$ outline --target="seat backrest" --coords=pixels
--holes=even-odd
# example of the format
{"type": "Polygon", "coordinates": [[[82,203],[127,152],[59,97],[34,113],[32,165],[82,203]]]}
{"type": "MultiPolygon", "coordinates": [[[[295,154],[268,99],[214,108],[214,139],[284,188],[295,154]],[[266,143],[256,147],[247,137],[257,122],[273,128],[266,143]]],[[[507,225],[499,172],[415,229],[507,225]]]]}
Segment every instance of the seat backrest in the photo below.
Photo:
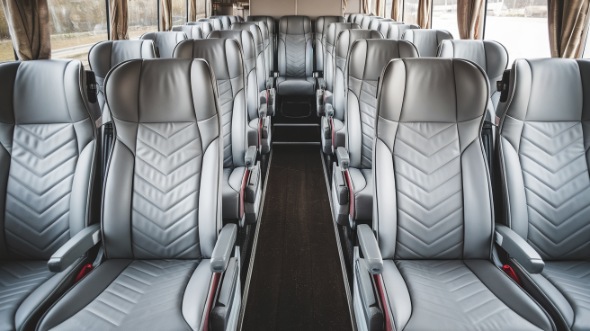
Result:
{"type": "Polygon", "coordinates": [[[246,24],[256,24],[260,30],[264,47],[265,71],[265,79],[271,76],[273,71],[274,71],[273,66],[274,51],[273,44],[271,37],[269,32],[267,23],[264,21],[253,21],[249,22],[238,22],[231,26],[233,30],[235,24],[237,28],[238,27],[242,27],[246,24]]]}
{"type": "MultiPolygon", "coordinates": [[[[212,18],[219,19],[221,23],[221,30],[229,30],[231,26],[232,22],[232,16],[224,15],[219,15],[215,16],[213,16],[209,17],[212,18]]],[[[234,19],[233,19],[234,21],[236,20],[234,19]]]]}
{"type": "Polygon", "coordinates": [[[201,30],[202,36],[201,40],[202,39],[206,39],[210,33],[214,30],[213,25],[209,22],[199,21],[197,22],[187,22],[186,25],[193,26],[199,26],[201,30]]]}
{"type": "Polygon", "coordinates": [[[401,39],[407,40],[415,44],[421,57],[435,57],[438,52],[438,48],[440,44],[443,40],[453,39],[452,34],[447,31],[443,30],[431,29],[410,29],[405,31],[401,39]]]}
{"type": "Polygon", "coordinates": [[[590,64],[587,60],[553,59],[525,60],[517,58],[512,67],[507,101],[499,104],[499,113],[504,114],[500,121],[498,148],[500,164],[504,210],[498,218],[531,244],[544,260],[590,260],[590,105],[588,89],[590,85],[590,64]]]}
{"type": "Polygon", "coordinates": [[[98,43],[91,47],[88,54],[88,58],[91,70],[94,72],[96,81],[98,86],[98,100],[102,115],[102,122],[110,122],[110,113],[106,104],[104,96],[104,81],[109,71],[118,64],[133,59],[152,59],[156,57],[153,41],[149,40],[118,40],[116,41],[103,41],[98,43]]]}
{"type": "Polygon", "coordinates": [[[258,23],[264,26],[267,25],[263,22],[237,22],[232,24],[231,30],[242,31],[247,31],[251,33],[255,47],[255,67],[258,84],[258,92],[266,90],[266,79],[270,76],[269,69],[269,64],[266,59],[266,46],[270,46],[266,43],[258,23]]]}
{"type": "Polygon", "coordinates": [[[345,122],[347,137],[347,148],[349,152],[351,167],[370,169],[372,165],[373,142],[375,135],[375,126],[377,103],[377,93],[379,80],[384,68],[394,58],[414,58],[419,56],[413,43],[403,41],[370,39],[372,40],[359,40],[353,43],[349,53],[347,68],[348,75],[345,122]]]}
{"type": "Polygon", "coordinates": [[[354,23],[357,15],[360,15],[357,13],[350,13],[352,14],[348,15],[346,22],[350,23],[354,23]]]}
{"type": "Polygon", "coordinates": [[[380,32],[381,32],[385,39],[396,40],[401,40],[403,36],[407,30],[420,29],[419,25],[410,24],[406,24],[394,22],[385,23],[381,24],[380,28],[380,32]]]}
{"type": "Polygon", "coordinates": [[[365,39],[383,39],[380,33],[373,30],[356,29],[354,30],[345,30],[340,33],[335,44],[334,55],[334,66],[333,97],[334,118],[344,122],[346,101],[347,63],[347,57],[352,46],[355,41],[365,39]]]}
{"type": "Polygon", "coordinates": [[[310,18],[306,16],[284,16],[280,18],[279,27],[278,52],[278,71],[281,76],[299,78],[311,77],[313,73],[313,56],[312,39],[313,37],[310,18]]]}
{"type": "Polygon", "coordinates": [[[378,19],[381,17],[370,15],[365,15],[362,19],[360,26],[361,26],[361,29],[369,29],[369,27],[371,24],[373,20],[378,19]]]}
{"type": "Polygon", "coordinates": [[[368,16],[365,14],[357,14],[354,18],[354,23],[358,24],[360,27],[362,23],[365,16],[368,16]]]}
{"type": "Polygon", "coordinates": [[[370,23],[368,29],[379,31],[380,31],[381,27],[381,25],[386,23],[388,24],[392,22],[395,23],[395,22],[393,19],[381,18],[378,19],[373,19],[370,23]]]}
{"type": "Polygon", "coordinates": [[[373,164],[374,182],[374,205],[373,226],[376,231],[383,259],[443,259],[447,260],[466,259],[491,259],[493,223],[492,198],[486,160],[483,149],[480,131],[489,95],[487,78],[481,68],[463,59],[395,59],[384,70],[378,93],[378,104],[373,164]]]}
{"type": "Polygon", "coordinates": [[[0,64],[0,78],[2,85],[0,92],[1,141],[0,166],[2,177],[0,184],[2,217],[0,221],[0,259],[17,259],[46,260],[69,239],[91,223],[99,221],[94,216],[97,212],[91,204],[93,192],[98,184],[95,180],[98,160],[95,122],[99,117],[97,105],[94,109],[88,101],[85,70],[78,60],[39,60],[37,61],[13,62],[0,64]]]}
{"type": "Polygon", "coordinates": [[[116,135],[112,154],[105,182],[102,223],[104,249],[108,259],[197,259],[210,257],[221,225],[220,191],[222,151],[219,118],[212,73],[204,60],[157,59],[153,60],[134,60],[124,63],[113,69],[105,83],[107,101],[111,108],[116,135]]]}
{"type": "Polygon", "coordinates": [[[276,20],[271,16],[248,16],[246,19],[247,22],[256,21],[262,21],[266,23],[269,33],[272,53],[270,58],[271,60],[271,72],[277,71],[277,62],[276,57],[278,41],[277,42],[278,34],[278,29],[276,25],[276,20]]]}
{"type": "Polygon", "coordinates": [[[329,91],[333,91],[333,85],[335,65],[335,57],[334,50],[337,39],[340,33],[345,30],[352,29],[360,29],[359,25],[355,23],[331,23],[328,28],[328,32],[325,36],[324,47],[325,47],[324,70],[323,76],[326,83],[326,89],[329,91]]]}
{"type": "MultiPolygon", "coordinates": [[[[509,56],[505,47],[501,44],[495,41],[465,40],[456,40],[448,39],[441,42],[439,50],[438,57],[455,58],[461,58],[469,60],[479,65],[486,73],[491,87],[495,87],[497,81],[501,81],[504,72],[508,64],[509,56]]],[[[499,102],[500,94],[496,88],[491,88],[490,102],[489,106],[494,112],[499,102]]]]}
{"type": "Polygon", "coordinates": [[[244,30],[226,30],[224,31],[214,31],[209,35],[209,39],[228,39],[235,40],[241,48],[244,67],[244,73],[246,82],[245,89],[245,93],[248,116],[248,120],[250,120],[258,117],[259,101],[259,89],[265,87],[264,85],[261,87],[259,82],[259,78],[257,74],[257,57],[255,43],[253,38],[251,32],[244,30]]]}
{"type": "Polygon", "coordinates": [[[180,32],[184,32],[186,35],[188,40],[189,39],[204,39],[203,35],[203,31],[199,25],[182,25],[178,26],[173,26],[172,31],[180,32]]]}
{"type": "Polygon", "coordinates": [[[210,23],[213,31],[223,30],[222,23],[220,19],[211,17],[212,18],[206,18],[198,19],[197,22],[201,22],[210,23]]]}
{"type": "Polygon", "coordinates": [[[163,32],[153,32],[147,33],[141,36],[141,40],[152,40],[154,44],[156,52],[157,57],[162,58],[171,58],[176,45],[182,41],[187,39],[185,32],[167,31],[163,32]]]}
{"type": "Polygon", "coordinates": [[[174,57],[186,59],[201,58],[207,61],[213,72],[217,83],[218,98],[224,150],[223,163],[223,168],[232,168],[245,165],[244,157],[247,147],[246,133],[248,112],[247,111],[244,68],[241,48],[237,41],[230,39],[205,39],[203,40],[189,40],[181,42],[175,50],[174,57]]]}
{"type": "Polygon", "coordinates": [[[344,18],[341,16],[321,16],[316,19],[315,23],[314,38],[314,42],[313,49],[314,47],[315,65],[315,71],[324,71],[324,67],[325,47],[324,49],[325,36],[328,32],[330,24],[335,23],[339,23],[344,22],[344,18]]]}

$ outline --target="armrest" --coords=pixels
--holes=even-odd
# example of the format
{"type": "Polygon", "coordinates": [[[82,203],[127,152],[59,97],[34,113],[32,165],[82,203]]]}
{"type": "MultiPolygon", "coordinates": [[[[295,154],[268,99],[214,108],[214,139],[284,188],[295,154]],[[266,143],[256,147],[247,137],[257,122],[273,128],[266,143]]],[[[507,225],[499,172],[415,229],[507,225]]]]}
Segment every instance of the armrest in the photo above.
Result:
{"type": "Polygon", "coordinates": [[[367,330],[369,331],[376,330],[383,330],[384,322],[384,316],[380,301],[378,290],[377,290],[372,277],[367,267],[367,263],[363,259],[359,259],[356,264],[356,268],[355,268],[358,291],[361,303],[361,308],[365,318],[367,330]]]}
{"type": "Polygon", "coordinates": [[[210,314],[210,326],[209,330],[214,331],[218,330],[223,331],[227,330],[232,311],[235,310],[234,303],[237,293],[239,269],[235,258],[232,258],[228,266],[220,286],[218,294],[213,308],[210,314]]]}
{"type": "Polygon", "coordinates": [[[510,228],[504,225],[496,225],[495,238],[495,242],[520,264],[530,273],[540,273],[544,267],[544,262],[538,253],[526,241],[510,228]]]}
{"type": "Polygon", "coordinates": [[[100,224],[93,224],[79,232],[71,238],[52,255],[48,262],[48,267],[51,272],[59,272],[64,270],[72,264],[77,259],[83,255],[101,241],[100,230],[100,224]]]}
{"type": "Polygon", "coordinates": [[[277,78],[280,76],[279,72],[273,72],[272,75],[272,77],[277,78]]]}
{"type": "Polygon", "coordinates": [[[268,108],[266,104],[267,103],[260,103],[260,105],[258,111],[259,118],[263,118],[267,116],[268,112],[268,108]]]}
{"type": "Polygon", "coordinates": [[[322,77],[318,77],[317,80],[317,84],[319,89],[324,90],[326,89],[326,83],[324,78],[322,77]]]}
{"type": "Polygon", "coordinates": [[[226,224],[223,228],[219,236],[218,237],[217,242],[213,250],[210,263],[212,273],[213,272],[223,272],[226,270],[229,263],[236,239],[237,235],[237,224],[226,224]]]}
{"type": "Polygon", "coordinates": [[[357,227],[357,233],[359,241],[359,246],[371,274],[381,274],[383,267],[383,263],[378,244],[372,230],[367,224],[362,224],[357,227]]]}
{"type": "Polygon", "coordinates": [[[350,160],[348,152],[345,147],[338,147],[336,150],[336,155],[338,163],[339,166],[344,170],[348,169],[350,164],[350,160]]]}
{"type": "Polygon", "coordinates": [[[250,169],[255,166],[257,157],[257,147],[255,146],[249,146],[245,154],[245,164],[248,169],[250,169]]]}
{"type": "Polygon", "coordinates": [[[273,89],[275,86],[275,78],[274,76],[272,77],[267,78],[266,85],[266,89],[273,89]]]}
{"type": "Polygon", "coordinates": [[[333,105],[329,103],[325,103],[327,104],[324,104],[325,115],[329,117],[333,117],[334,116],[334,112],[333,105]]]}

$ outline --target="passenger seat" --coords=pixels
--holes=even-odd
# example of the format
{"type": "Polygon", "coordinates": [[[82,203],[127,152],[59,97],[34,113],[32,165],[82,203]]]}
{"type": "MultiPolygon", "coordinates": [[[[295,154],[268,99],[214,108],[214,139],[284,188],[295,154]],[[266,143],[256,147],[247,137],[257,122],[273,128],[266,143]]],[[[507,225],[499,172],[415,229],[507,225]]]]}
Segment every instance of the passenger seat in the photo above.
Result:
{"type": "Polygon", "coordinates": [[[325,38],[329,30],[329,26],[333,23],[343,23],[345,19],[341,16],[321,16],[316,19],[315,23],[314,38],[314,42],[313,49],[314,47],[315,65],[315,72],[323,73],[324,69],[324,57],[326,56],[325,47],[325,38]]]}
{"type": "Polygon", "coordinates": [[[278,41],[277,38],[278,36],[276,23],[275,19],[271,16],[249,16],[246,18],[246,22],[251,22],[260,21],[265,22],[268,28],[271,44],[271,49],[272,51],[270,59],[271,63],[271,72],[277,71],[277,62],[276,57],[278,41]]]}
{"type": "Polygon", "coordinates": [[[189,39],[203,39],[203,32],[200,26],[196,25],[182,25],[178,26],[173,26],[172,31],[180,32],[184,32],[186,35],[188,40],[189,39]]]}
{"type": "Polygon", "coordinates": [[[479,67],[463,59],[435,59],[395,59],[386,66],[380,83],[373,158],[374,208],[372,227],[363,223],[357,227],[358,245],[354,250],[353,306],[358,329],[373,330],[425,331],[432,330],[555,330],[554,326],[546,311],[491,261],[494,224],[491,185],[480,137],[480,130],[489,97],[488,79],[479,67]]]}
{"type": "Polygon", "coordinates": [[[391,22],[387,23],[381,24],[379,32],[381,32],[385,39],[396,40],[402,40],[402,36],[409,30],[420,29],[419,25],[410,24],[406,24],[395,22],[391,22]]]}
{"type": "Polygon", "coordinates": [[[504,207],[498,217],[501,224],[496,226],[496,242],[510,257],[509,264],[515,271],[523,287],[551,314],[559,330],[590,330],[590,90],[590,63],[586,60],[558,59],[544,59],[532,60],[516,59],[510,72],[508,88],[503,91],[504,97],[498,108],[501,118],[499,133],[498,149],[502,182],[501,197],[504,207]]]}
{"type": "Polygon", "coordinates": [[[217,83],[218,102],[220,106],[220,117],[224,150],[223,159],[222,195],[223,199],[223,219],[230,222],[239,222],[243,224],[250,224],[256,222],[261,200],[261,179],[260,166],[257,160],[257,145],[248,145],[247,135],[248,123],[248,113],[246,99],[244,68],[241,49],[237,41],[229,39],[209,39],[205,40],[193,40],[181,42],[176,49],[174,54],[175,58],[191,59],[196,58],[204,59],[210,65],[217,83]]]}
{"type": "Polygon", "coordinates": [[[416,47],[421,57],[436,57],[438,53],[439,46],[443,40],[452,40],[453,36],[449,32],[444,30],[428,29],[409,29],[403,33],[402,39],[412,42],[416,47]]]}
{"type": "Polygon", "coordinates": [[[187,39],[187,35],[183,32],[169,31],[163,32],[152,32],[142,35],[140,39],[145,40],[152,40],[154,44],[157,57],[160,58],[171,58],[173,54],[174,49],[178,43],[182,41],[187,39]]]}
{"type": "Polygon", "coordinates": [[[216,31],[223,30],[222,23],[220,19],[214,18],[210,17],[212,18],[206,18],[198,19],[197,22],[203,22],[211,24],[213,31],[216,31]]]}
{"type": "Polygon", "coordinates": [[[344,97],[347,102],[345,107],[344,122],[344,130],[346,134],[346,143],[337,145],[336,155],[338,163],[333,165],[332,198],[334,208],[334,214],[339,225],[350,225],[354,228],[359,223],[370,224],[373,210],[373,178],[371,173],[373,164],[373,145],[375,134],[378,83],[384,68],[394,58],[415,58],[419,56],[414,45],[406,41],[382,40],[373,39],[355,41],[350,49],[346,72],[348,76],[344,97]]]}
{"type": "MultiPolygon", "coordinates": [[[[198,21],[200,22],[187,22],[186,25],[191,26],[198,26],[201,30],[202,36],[203,37],[199,39],[206,39],[210,33],[214,30],[212,24],[209,22],[204,22],[198,21]]],[[[191,39],[195,39],[197,38],[193,38],[191,39]]]]}
{"type": "Polygon", "coordinates": [[[315,79],[313,76],[313,56],[312,41],[313,37],[310,18],[306,16],[284,16],[280,19],[279,26],[278,57],[278,72],[279,76],[276,81],[277,94],[284,96],[313,96],[315,92],[315,79]]]}
{"type": "Polygon", "coordinates": [[[100,182],[97,177],[98,154],[95,122],[100,115],[98,109],[90,104],[86,75],[82,64],[76,60],[41,60],[37,61],[0,63],[0,88],[2,150],[0,158],[2,177],[2,210],[0,252],[0,330],[34,330],[41,316],[75,281],[76,276],[89,261],[86,253],[99,242],[98,205],[93,202],[100,191],[100,182]]]}

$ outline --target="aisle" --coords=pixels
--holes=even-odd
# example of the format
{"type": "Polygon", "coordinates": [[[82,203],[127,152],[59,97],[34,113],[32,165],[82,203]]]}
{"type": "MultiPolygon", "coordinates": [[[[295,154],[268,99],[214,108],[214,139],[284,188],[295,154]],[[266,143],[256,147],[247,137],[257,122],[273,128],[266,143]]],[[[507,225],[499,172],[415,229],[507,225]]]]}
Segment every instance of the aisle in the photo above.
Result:
{"type": "Polygon", "coordinates": [[[274,147],[264,206],[252,275],[244,316],[243,331],[274,330],[352,330],[342,273],[320,154],[319,146],[283,146],[279,145],[274,147]]]}

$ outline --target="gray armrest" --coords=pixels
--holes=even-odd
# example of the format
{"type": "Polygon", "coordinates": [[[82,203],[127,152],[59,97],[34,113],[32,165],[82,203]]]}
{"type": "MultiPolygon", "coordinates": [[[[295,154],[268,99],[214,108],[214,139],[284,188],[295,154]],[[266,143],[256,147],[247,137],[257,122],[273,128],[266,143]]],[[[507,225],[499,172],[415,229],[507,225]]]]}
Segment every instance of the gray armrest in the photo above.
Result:
{"type": "Polygon", "coordinates": [[[250,169],[255,166],[257,157],[257,147],[255,146],[249,146],[245,154],[245,164],[248,169],[250,169]]]}
{"type": "Polygon", "coordinates": [[[544,262],[536,250],[515,232],[511,229],[504,225],[496,225],[495,242],[520,264],[530,273],[540,273],[544,267],[544,262]]]}
{"type": "Polygon", "coordinates": [[[348,152],[345,147],[338,147],[336,150],[336,155],[338,163],[339,166],[344,170],[348,169],[349,168],[350,160],[348,152]]]}
{"type": "Polygon", "coordinates": [[[329,117],[333,117],[334,116],[334,112],[333,105],[329,103],[326,103],[325,105],[324,103],[325,115],[329,117]]]}
{"type": "Polygon", "coordinates": [[[326,83],[324,78],[323,77],[319,77],[318,79],[317,77],[317,84],[319,89],[324,90],[326,89],[326,83]]]}
{"type": "Polygon", "coordinates": [[[74,261],[82,256],[101,241],[100,230],[100,224],[93,224],[79,232],[71,238],[52,255],[48,262],[48,267],[51,272],[59,272],[64,270],[71,265],[74,261]]]}
{"type": "Polygon", "coordinates": [[[258,110],[258,114],[260,118],[263,118],[267,116],[268,114],[267,107],[266,103],[261,103],[259,108],[258,110]]]}
{"type": "Polygon", "coordinates": [[[218,238],[211,257],[210,266],[212,272],[224,272],[228,266],[237,236],[237,224],[226,224],[223,228],[218,238]]]}
{"type": "Polygon", "coordinates": [[[270,89],[269,90],[274,88],[275,86],[275,77],[269,77],[268,79],[267,77],[266,85],[266,89],[270,89]]]}
{"type": "Polygon", "coordinates": [[[372,274],[381,274],[383,267],[383,263],[382,258],[378,244],[372,230],[367,224],[362,224],[357,227],[357,234],[359,242],[360,249],[369,269],[372,274]]]}

